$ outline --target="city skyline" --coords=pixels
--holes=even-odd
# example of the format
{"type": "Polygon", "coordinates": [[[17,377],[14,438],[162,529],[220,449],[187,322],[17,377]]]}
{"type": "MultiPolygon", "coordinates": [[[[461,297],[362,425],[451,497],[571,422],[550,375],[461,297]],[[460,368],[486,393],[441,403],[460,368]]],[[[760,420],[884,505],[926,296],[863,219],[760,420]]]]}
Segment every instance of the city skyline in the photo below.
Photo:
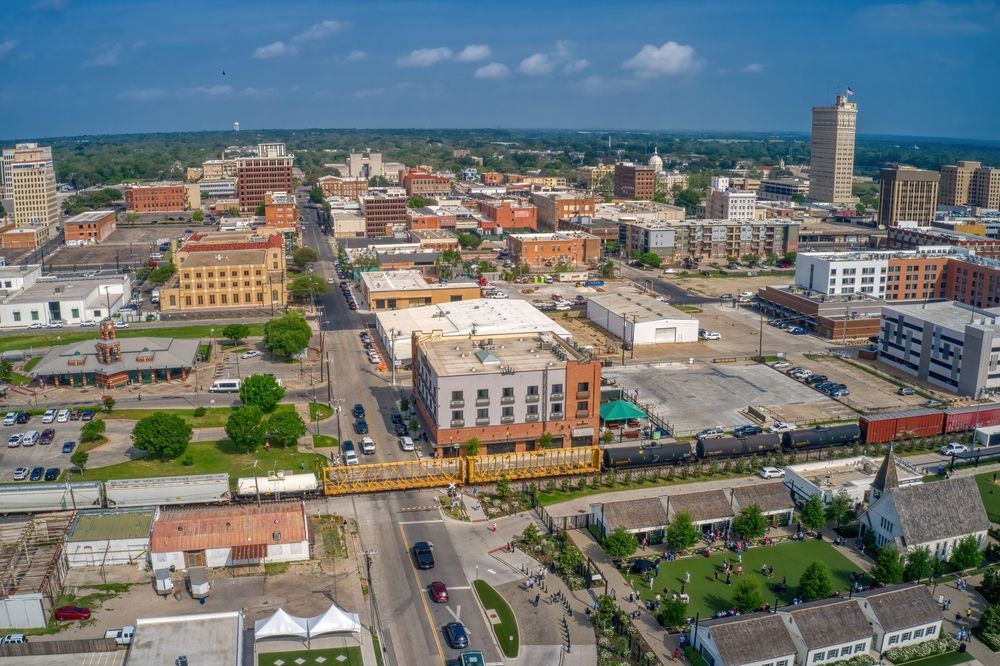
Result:
{"type": "Polygon", "coordinates": [[[630,2],[623,7],[594,2],[508,5],[507,18],[475,6],[450,3],[287,3],[277,16],[269,2],[135,3],[116,0],[36,0],[10,12],[0,47],[0,94],[20,102],[0,108],[0,124],[8,138],[111,133],[220,130],[238,121],[244,129],[321,127],[508,128],[598,128],[748,132],[808,132],[811,107],[825,104],[851,86],[858,94],[858,134],[989,139],[1000,138],[1000,121],[989,110],[998,93],[980,83],[990,74],[986,48],[1000,23],[1000,5],[994,2],[838,3],[834,6],[764,2],[748,6],[731,1],[694,7],[680,3],[630,2]],[[948,80],[950,90],[980,90],[973,105],[965,95],[927,95],[927,79],[948,80]],[[818,25],[832,38],[816,40],[818,25]]]}

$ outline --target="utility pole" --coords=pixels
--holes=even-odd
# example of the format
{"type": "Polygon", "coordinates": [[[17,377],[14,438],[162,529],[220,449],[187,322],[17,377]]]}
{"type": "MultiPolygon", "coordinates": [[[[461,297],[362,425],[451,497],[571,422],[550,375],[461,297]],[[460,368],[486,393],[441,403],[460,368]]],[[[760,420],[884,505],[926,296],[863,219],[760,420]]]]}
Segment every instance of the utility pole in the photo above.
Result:
{"type": "Polygon", "coordinates": [[[758,351],[758,357],[757,355],[758,362],[763,363],[762,343],[763,333],[763,327],[764,321],[763,316],[763,312],[761,309],[760,314],[759,330],[758,351]]]}
{"type": "Polygon", "coordinates": [[[388,342],[391,370],[392,386],[396,385],[395,357],[394,354],[394,339],[395,329],[391,327],[390,331],[389,342],[388,342]]]}

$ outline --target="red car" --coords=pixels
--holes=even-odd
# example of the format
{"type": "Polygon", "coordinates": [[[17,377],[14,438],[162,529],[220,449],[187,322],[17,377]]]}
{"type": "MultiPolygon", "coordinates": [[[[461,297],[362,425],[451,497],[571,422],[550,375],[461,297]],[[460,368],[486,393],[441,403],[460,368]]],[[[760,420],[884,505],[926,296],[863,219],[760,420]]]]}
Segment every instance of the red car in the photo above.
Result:
{"type": "Polygon", "coordinates": [[[448,601],[449,597],[446,585],[441,581],[435,581],[430,584],[429,589],[431,593],[433,600],[438,603],[443,603],[448,601]]]}
{"type": "Polygon", "coordinates": [[[56,609],[54,615],[56,620],[61,620],[65,621],[74,620],[86,620],[91,618],[91,609],[77,606],[65,606],[56,609]]]}

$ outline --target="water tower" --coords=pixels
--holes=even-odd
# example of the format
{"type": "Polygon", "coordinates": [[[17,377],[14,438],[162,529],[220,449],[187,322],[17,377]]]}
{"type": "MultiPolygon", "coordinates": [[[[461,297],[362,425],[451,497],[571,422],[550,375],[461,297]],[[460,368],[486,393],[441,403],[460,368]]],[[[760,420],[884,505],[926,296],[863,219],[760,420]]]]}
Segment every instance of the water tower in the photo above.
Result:
{"type": "Polygon", "coordinates": [[[237,121],[233,123],[233,130],[237,132],[240,130],[240,123],[237,121]]]}

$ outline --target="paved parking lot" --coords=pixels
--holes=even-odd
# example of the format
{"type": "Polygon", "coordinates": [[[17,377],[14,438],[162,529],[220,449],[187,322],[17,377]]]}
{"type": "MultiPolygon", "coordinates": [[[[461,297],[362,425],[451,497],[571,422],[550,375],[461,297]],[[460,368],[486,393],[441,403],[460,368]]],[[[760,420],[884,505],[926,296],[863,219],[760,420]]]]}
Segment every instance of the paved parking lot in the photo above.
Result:
{"type": "Polygon", "coordinates": [[[794,365],[806,368],[816,374],[826,375],[832,381],[846,384],[851,394],[843,400],[847,403],[864,410],[881,409],[910,409],[922,406],[927,399],[921,395],[903,396],[897,394],[898,386],[853,366],[832,356],[820,356],[810,355],[812,358],[796,355],[788,360],[794,365]]]}
{"type": "MultiPolygon", "coordinates": [[[[64,442],[69,441],[79,442],[79,434],[83,421],[71,421],[64,423],[41,424],[41,416],[33,416],[28,424],[0,427],[0,436],[3,440],[0,444],[0,483],[13,483],[13,472],[18,467],[58,467],[63,470],[70,466],[70,454],[63,454],[61,450],[64,442]],[[49,445],[36,444],[30,447],[21,446],[14,448],[8,448],[7,441],[12,434],[35,430],[40,433],[46,428],[55,428],[55,437],[53,443],[49,445]]],[[[30,483],[28,480],[17,483],[30,483]]]]}
{"type": "Polygon", "coordinates": [[[672,424],[676,435],[684,436],[708,427],[723,426],[727,428],[753,422],[739,412],[751,405],[776,405],[799,404],[824,408],[836,405],[834,401],[816,391],[804,389],[800,383],[764,365],[715,364],[697,361],[693,364],[665,363],[618,366],[604,369],[603,376],[616,381],[624,389],[639,389],[639,403],[643,405],[650,403],[652,409],[672,424]]]}

